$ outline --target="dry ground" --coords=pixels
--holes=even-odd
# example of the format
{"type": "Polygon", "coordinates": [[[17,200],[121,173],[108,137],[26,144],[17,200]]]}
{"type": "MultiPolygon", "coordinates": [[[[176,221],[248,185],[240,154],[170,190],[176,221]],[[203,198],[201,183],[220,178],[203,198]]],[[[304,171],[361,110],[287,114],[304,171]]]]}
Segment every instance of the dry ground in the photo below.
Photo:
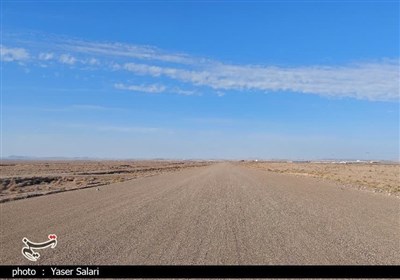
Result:
{"type": "Polygon", "coordinates": [[[162,265],[241,264],[291,264],[295,265],[310,264],[371,264],[400,264],[400,235],[399,212],[400,200],[392,196],[340,187],[334,183],[306,176],[295,176],[265,171],[225,162],[197,168],[186,168],[179,171],[106,185],[99,188],[89,188],[20,200],[0,204],[1,216],[0,237],[0,264],[33,265],[21,253],[24,237],[34,242],[44,242],[49,234],[57,234],[58,247],[40,250],[40,259],[34,264],[45,265],[158,264],[162,265]]]}
{"type": "Polygon", "coordinates": [[[281,162],[261,162],[249,161],[247,162],[240,163],[248,167],[258,168],[263,170],[297,176],[306,176],[324,179],[338,183],[344,186],[351,186],[363,189],[372,190],[376,192],[382,192],[400,196],[400,164],[362,163],[351,163],[347,164],[333,163],[303,163],[281,162]]]}
{"type": "Polygon", "coordinates": [[[12,200],[69,190],[106,185],[111,183],[122,182],[140,177],[151,176],[167,172],[176,171],[192,167],[203,166],[209,164],[206,162],[184,161],[3,161],[1,165],[0,188],[0,203],[12,200]]]}

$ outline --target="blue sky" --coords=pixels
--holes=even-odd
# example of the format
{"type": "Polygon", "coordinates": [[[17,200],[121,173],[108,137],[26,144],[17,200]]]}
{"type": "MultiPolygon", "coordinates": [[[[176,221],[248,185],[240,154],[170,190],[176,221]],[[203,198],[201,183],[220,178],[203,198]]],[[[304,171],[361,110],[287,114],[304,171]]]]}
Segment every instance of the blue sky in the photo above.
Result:
{"type": "Polygon", "coordinates": [[[2,1],[2,26],[1,58],[2,66],[2,155],[122,158],[204,158],[325,159],[330,158],[399,160],[399,1],[343,2],[339,1],[277,2],[174,1],[160,2],[54,2],[2,1]]]}

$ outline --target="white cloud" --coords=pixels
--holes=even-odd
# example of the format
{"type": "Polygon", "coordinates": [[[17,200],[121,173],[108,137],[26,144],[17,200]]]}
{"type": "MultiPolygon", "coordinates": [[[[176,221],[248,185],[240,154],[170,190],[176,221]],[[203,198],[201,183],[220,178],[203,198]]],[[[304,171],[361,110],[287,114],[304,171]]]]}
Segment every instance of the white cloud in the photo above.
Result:
{"type": "Polygon", "coordinates": [[[23,48],[10,48],[3,45],[0,45],[0,54],[1,60],[9,62],[14,61],[24,61],[29,59],[29,54],[27,50],[23,48]]]}
{"type": "Polygon", "coordinates": [[[42,60],[46,61],[50,60],[54,58],[54,53],[48,52],[43,52],[41,53],[40,53],[38,57],[40,59],[38,60],[42,60]]]}
{"type": "Polygon", "coordinates": [[[60,54],[59,60],[61,63],[66,64],[72,65],[76,63],[77,61],[77,59],[73,56],[69,54],[62,54],[61,56],[60,54]]]}
{"type": "Polygon", "coordinates": [[[144,64],[130,63],[126,63],[123,65],[123,69],[133,72],[138,74],[155,76],[157,77],[161,75],[167,75],[169,70],[170,69],[172,70],[170,71],[177,71],[174,69],[170,68],[165,68],[161,67],[144,64]]]}
{"type": "Polygon", "coordinates": [[[118,83],[113,86],[117,89],[123,90],[127,90],[139,92],[154,93],[160,93],[165,91],[166,89],[166,87],[162,85],[153,84],[151,85],[127,85],[120,83],[118,83]]]}
{"type": "MultiPolygon", "coordinates": [[[[60,51],[67,52],[59,56],[59,63],[73,65],[78,63],[82,67],[90,65],[92,69],[100,69],[100,60],[102,64],[102,68],[114,71],[129,71],[135,75],[148,76],[154,78],[165,77],[175,81],[175,87],[168,90],[175,93],[189,95],[198,93],[198,87],[207,87],[217,92],[225,92],[230,90],[241,91],[268,92],[282,91],[311,94],[327,97],[345,97],[375,101],[397,101],[399,97],[400,72],[398,59],[340,65],[315,65],[293,66],[255,65],[236,65],[180,53],[163,51],[155,47],[116,43],[103,43],[74,40],[67,40],[55,39],[52,48],[58,47],[60,51]]],[[[119,89],[155,93],[164,92],[168,89],[160,85],[126,85],[121,83],[113,85],[119,89]]],[[[29,54],[25,49],[17,48],[2,48],[2,59],[8,61],[29,59],[29,54]]],[[[37,58],[45,60],[52,58],[53,52],[41,52],[37,58]]]]}
{"type": "Polygon", "coordinates": [[[175,87],[170,90],[173,94],[174,93],[182,95],[188,95],[186,96],[193,95],[201,95],[201,94],[194,90],[191,90],[183,89],[175,87]]]}
{"type": "Polygon", "coordinates": [[[114,88],[122,90],[127,90],[139,92],[154,93],[161,93],[165,92],[182,95],[200,95],[197,91],[193,90],[182,89],[178,87],[174,87],[170,88],[163,85],[156,84],[146,85],[128,85],[120,83],[116,83],[115,85],[114,83],[114,88]]]}
{"type": "Polygon", "coordinates": [[[93,66],[95,65],[99,65],[100,63],[101,62],[97,59],[95,58],[92,58],[88,59],[83,62],[84,64],[93,65],[93,66]]]}
{"type": "Polygon", "coordinates": [[[321,66],[287,67],[240,65],[231,65],[219,63],[213,63],[201,69],[188,69],[165,67],[144,64],[130,63],[124,64],[124,69],[140,75],[149,75],[155,77],[164,76],[197,86],[206,86],[218,90],[234,90],[275,91],[288,91],[336,97],[350,97],[359,99],[378,100],[397,100],[399,96],[399,61],[394,60],[377,63],[364,63],[341,66],[321,66]]]}
{"type": "Polygon", "coordinates": [[[145,60],[151,60],[175,63],[184,64],[190,64],[197,63],[202,60],[185,54],[166,52],[152,46],[137,45],[118,43],[104,43],[92,42],[77,40],[60,40],[59,44],[63,46],[63,48],[73,52],[84,53],[94,55],[99,55],[117,57],[123,57],[140,59],[145,60]]]}

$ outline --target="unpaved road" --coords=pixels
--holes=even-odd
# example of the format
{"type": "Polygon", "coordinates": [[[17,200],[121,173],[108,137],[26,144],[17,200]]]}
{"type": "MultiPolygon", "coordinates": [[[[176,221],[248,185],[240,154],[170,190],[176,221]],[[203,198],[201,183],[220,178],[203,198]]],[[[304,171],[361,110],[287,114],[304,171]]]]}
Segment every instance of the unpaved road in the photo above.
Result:
{"type": "Polygon", "coordinates": [[[400,264],[400,199],[389,196],[345,188],[310,178],[302,178],[260,171],[226,163],[187,170],[105,186],[98,191],[94,188],[56,194],[5,203],[1,204],[1,264],[33,264],[21,255],[22,238],[26,237],[35,242],[43,242],[51,232],[58,236],[58,246],[53,249],[48,248],[40,251],[41,257],[36,264],[400,264]]]}

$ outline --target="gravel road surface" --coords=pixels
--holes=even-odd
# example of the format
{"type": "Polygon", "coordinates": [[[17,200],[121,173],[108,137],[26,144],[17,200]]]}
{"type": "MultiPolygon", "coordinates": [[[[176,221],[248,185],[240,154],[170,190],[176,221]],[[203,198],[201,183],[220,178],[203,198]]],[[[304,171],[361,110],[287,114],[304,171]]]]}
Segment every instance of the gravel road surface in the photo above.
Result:
{"type": "Polygon", "coordinates": [[[58,245],[53,249],[49,248],[40,250],[41,257],[35,264],[249,264],[400,264],[400,199],[385,195],[343,187],[312,178],[302,178],[252,169],[228,163],[219,164],[134,180],[101,187],[72,191],[0,204],[1,232],[0,264],[33,264],[21,255],[23,236],[34,242],[45,242],[49,233],[57,234],[58,245]]]}

